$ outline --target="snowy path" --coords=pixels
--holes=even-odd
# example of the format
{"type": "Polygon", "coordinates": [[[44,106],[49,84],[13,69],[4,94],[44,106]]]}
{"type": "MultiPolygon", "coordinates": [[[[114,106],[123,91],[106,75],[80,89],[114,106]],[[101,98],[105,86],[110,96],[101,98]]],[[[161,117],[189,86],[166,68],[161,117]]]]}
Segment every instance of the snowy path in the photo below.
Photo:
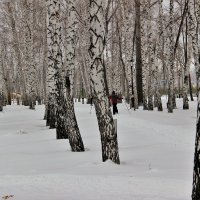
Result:
{"type": "Polygon", "coordinates": [[[76,112],[81,132],[86,149],[85,153],[72,153],[67,140],[55,140],[55,130],[50,130],[45,127],[45,121],[43,120],[44,106],[37,106],[36,111],[30,111],[27,107],[19,106],[7,106],[2,114],[0,112],[0,198],[6,195],[15,195],[10,199],[21,200],[112,200],[186,200],[190,199],[192,179],[193,155],[194,148],[196,108],[196,102],[190,102],[191,109],[188,111],[181,110],[181,101],[178,102],[179,108],[172,114],[168,114],[165,109],[163,113],[144,111],[140,110],[135,112],[133,111],[128,112],[124,104],[119,105],[119,115],[115,116],[118,120],[118,137],[120,149],[121,166],[109,162],[101,163],[101,148],[97,124],[94,109],[90,115],[90,106],[76,103],[76,112]]]}

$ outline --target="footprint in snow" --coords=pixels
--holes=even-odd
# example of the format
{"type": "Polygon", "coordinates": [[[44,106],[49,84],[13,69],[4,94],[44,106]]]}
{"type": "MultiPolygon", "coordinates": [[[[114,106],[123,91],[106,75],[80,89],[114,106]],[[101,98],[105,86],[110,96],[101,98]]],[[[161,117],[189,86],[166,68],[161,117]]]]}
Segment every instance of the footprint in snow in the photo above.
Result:
{"type": "Polygon", "coordinates": [[[17,133],[20,134],[25,134],[29,133],[22,129],[20,130],[18,130],[17,133]]]}

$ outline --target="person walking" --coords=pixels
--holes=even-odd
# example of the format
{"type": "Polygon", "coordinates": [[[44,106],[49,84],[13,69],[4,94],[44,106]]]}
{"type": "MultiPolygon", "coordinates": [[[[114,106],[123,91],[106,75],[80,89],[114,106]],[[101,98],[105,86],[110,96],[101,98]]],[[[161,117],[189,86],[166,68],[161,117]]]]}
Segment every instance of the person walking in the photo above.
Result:
{"type": "Polygon", "coordinates": [[[116,91],[113,91],[111,97],[110,98],[113,108],[113,115],[115,115],[115,113],[118,113],[117,103],[118,99],[118,97],[115,92],[116,91]]]}

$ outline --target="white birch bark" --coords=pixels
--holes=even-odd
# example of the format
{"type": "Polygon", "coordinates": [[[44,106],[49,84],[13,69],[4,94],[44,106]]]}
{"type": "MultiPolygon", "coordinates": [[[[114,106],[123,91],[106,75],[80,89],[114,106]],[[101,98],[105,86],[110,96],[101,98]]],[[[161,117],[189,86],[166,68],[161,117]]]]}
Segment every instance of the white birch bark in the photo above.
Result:
{"type": "Polygon", "coordinates": [[[0,55],[0,112],[3,111],[3,106],[4,102],[2,101],[4,101],[3,94],[3,85],[4,81],[3,78],[4,80],[3,73],[2,63],[3,65],[2,60],[2,55],[0,55]]]}
{"type": "Polygon", "coordinates": [[[173,87],[174,79],[173,81],[174,64],[174,50],[173,31],[174,17],[173,19],[174,9],[174,1],[172,0],[170,0],[170,9],[169,18],[170,16],[169,35],[168,45],[169,51],[169,60],[168,64],[169,66],[168,70],[169,74],[168,87],[168,113],[173,113],[173,94],[173,87]]]}
{"type": "Polygon", "coordinates": [[[145,28],[146,30],[146,22],[145,18],[147,17],[147,4],[146,0],[143,0],[142,5],[143,16],[141,16],[141,47],[142,65],[142,82],[143,100],[143,110],[148,110],[147,97],[147,69],[148,65],[147,60],[147,38],[145,34],[146,33],[145,28]]]}
{"type": "MultiPolygon", "coordinates": [[[[138,109],[139,105],[138,104],[138,98],[136,80],[136,68],[133,68],[133,79],[134,93],[134,108],[137,109],[138,109]]],[[[133,66],[135,66],[135,62],[134,61],[133,66]]],[[[136,59],[137,58],[133,59],[136,60],[136,59]]]]}
{"type": "Polygon", "coordinates": [[[147,15],[148,19],[147,24],[147,40],[148,46],[147,50],[148,60],[148,110],[153,110],[153,98],[154,80],[154,73],[155,61],[154,63],[155,57],[155,44],[153,36],[152,23],[152,15],[150,6],[151,4],[151,0],[148,0],[148,8],[147,15]]]}
{"type": "Polygon", "coordinates": [[[80,133],[75,114],[73,98],[72,94],[73,94],[75,67],[76,64],[75,59],[75,49],[77,34],[76,27],[77,21],[76,19],[75,2],[74,0],[69,0],[67,1],[68,5],[68,24],[67,29],[66,46],[66,65],[67,63],[66,69],[65,69],[67,73],[65,75],[64,79],[66,88],[64,98],[65,98],[63,110],[64,115],[66,111],[66,122],[69,140],[69,141],[72,151],[84,151],[84,147],[80,133]]]}
{"type": "MultiPolygon", "coordinates": [[[[161,98],[160,90],[159,77],[158,78],[159,74],[158,61],[159,54],[162,55],[163,55],[164,51],[164,44],[163,31],[163,8],[162,3],[163,5],[163,0],[159,0],[159,12],[158,29],[158,37],[159,35],[158,44],[160,44],[156,46],[158,46],[156,49],[156,56],[157,58],[155,62],[155,88],[154,103],[155,101],[154,105],[155,107],[155,104],[158,109],[158,111],[163,111],[162,103],[161,98]]],[[[164,60],[162,57],[161,60],[164,60]]]]}
{"type": "Polygon", "coordinates": [[[47,91],[48,100],[47,115],[47,127],[49,124],[50,128],[51,129],[56,127],[56,83],[55,79],[56,69],[54,65],[56,61],[55,59],[57,51],[58,51],[56,44],[54,44],[54,37],[59,35],[59,28],[57,22],[58,24],[59,7],[57,1],[54,4],[53,0],[48,0],[46,1],[47,7],[47,42],[48,54],[47,52],[48,58],[47,77],[46,81],[47,91]]]}
{"type": "MultiPolygon", "coordinates": [[[[189,37],[191,38],[192,44],[193,55],[195,68],[196,68],[196,72],[197,72],[200,64],[199,63],[199,55],[198,38],[198,34],[197,29],[198,25],[197,27],[198,22],[196,21],[196,17],[194,13],[195,13],[194,4],[194,0],[189,0],[188,17],[188,27],[189,37]]],[[[198,82],[197,83],[198,85],[198,82]]]]}
{"type": "MultiPolygon", "coordinates": [[[[84,148],[81,136],[79,130],[74,111],[73,100],[70,94],[71,89],[70,86],[70,81],[69,76],[66,76],[64,81],[62,75],[63,66],[62,59],[62,37],[61,33],[60,12],[60,4],[58,0],[47,0],[47,4],[49,16],[48,27],[48,36],[47,40],[48,46],[48,61],[49,59],[48,71],[51,72],[52,78],[48,83],[50,94],[49,92],[51,98],[52,96],[55,108],[56,117],[56,121],[57,139],[66,138],[68,133],[70,146],[72,151],[84,151],[84,148]],[[64,96],[64,94],[64,83],[65,81],[66,91],[64,96]]],[[[50,97],[50,104],[50,106],[52,102],[50,97]]]]}
{"type": "Polygon", "coordinates": [[[95,107],[101,136],[102,150],[102,157],[104,162],[109,159],[118,164],[120,163],[119,158],[118,148],[117,135],[117,131],[115,128],[113,119],[111,111],[109,107],[109,103],[108,98],[106,93],[105,76],[105,68],[104,63],[103,56],[105,45],[105,35],[103,15],[103,0],[90,0],[90,39],[91,43],[90,44],[89,53],[91,61],[91,85],[92,91],[94,98],[95,107]]]}
{"type": "Polygon", "coordinates": [[[28,96],[29,104],[30,109],[35,109],[36,93],[36,87],[37,85],[35,59],[34,61],[33,38],[33,2],[30,0],[26,0],[24,1],[25,11],[24,17],[25,23],[25,61],[26,67],[25,65],[27,80],[26,82],[27,86],[27,92],[28,96]]]}
{"type": "Polygon", "coordinates": [[[193,178],[193,179],[192,200],[196,200],[200,199],[200,152],[200,69],[199,58],[198,41],[197,22],[194,13],[194,0],[190,0],[189,2],[188,17],[188,22],[189,34],[192,40],[193,55],[196,72],[197,86],[197,112],[196,131],[195,148],[194,159],[193,178]]]}
{"type": "Polygon", "coordinates": [[[22,63],[22,57],[20,48],[20,44],[18,35],[16,27],[16,21],[14,15],[14,10],[13,6],[11,2],[8,2],[7,4],[7,8],[8,10],[10,23],[12,32],[13,48],[14,49],[17,63],[17,72],[20,82],[20,89],[23,96],[23,101],[27,101],[26,96],[26,88],[25,77],[23,72],[22,63]]]}
{"type": "Polygon", "coordinates": [[[135,24],[131,23],[133,21],[133,17],[128,8],[126,7],[129,5],[125,4],[124,8],[125,22],[125,51],[126,55],[125,59],[127,68],[126,67],[127,72],[128,88],[128,96],[129,100],[130,108],[134,107],[135,110],[136,108],[135,100],[136,96],[136,95],[134,91],[134,70],[135,58],[134,54],[135,54],[134,50],[135,42],[135,29],[134,31],[135,24]]]}
{"type": "MultiPolygon", "coordinates": [[[[184,110],[189,109],[189,102],[188,104],[189,100],[188,98],[189,82],[189,71],[191,62],[190,53],[188,53],[189,48],[188,47],[188,35],[185,36],[185,53],[184,51],[185,55],[185,61],[183,69],[183,78],[184,76],[183,85],[183,108],[184,110]]],[[[188,32],[187,29],[188,29],[187,22],[187,17],[186,19],[186,35],[187,33],[188,32]]]]}
{"type": "Polygon", "coordinates": [[[116,45],[116,36],[112,36],[112,49],[111,53],[112,57],[111,72],[111,78],[112,76],[111,85],[111,89],[110,93],[111,95],[112,91],[118,91],[118,93],[121,93],[121,86],[120,81],[121,71],[119,57],[120,57],[119,54],[119,47],[117,43],[116,45]]]}
{"type": "Polygon", "coordinates": [[[68,78],[69,76],[70,82],[70,91],[71,91],[70,95],[72,95],[73,88],[74,82],[75,64],[75,49],[77,34],[77,23],[78,23],[76,18],[75,3],[77,1],[71,0],[67,0],[68,10],[68,20],[66,34],[66,46],[67,44],[66,51],[66,61],[67,65],[66,69],[68,78]]]}

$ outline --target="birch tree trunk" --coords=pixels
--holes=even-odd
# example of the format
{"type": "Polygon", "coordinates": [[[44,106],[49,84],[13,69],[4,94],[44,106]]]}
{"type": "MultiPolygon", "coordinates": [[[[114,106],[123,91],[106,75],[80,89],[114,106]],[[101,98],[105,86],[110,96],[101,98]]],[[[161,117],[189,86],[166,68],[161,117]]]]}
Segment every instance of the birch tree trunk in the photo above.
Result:
{"type": "Polygon", "coordinates": [[[21,54],[19,41],[18,34],[16,28],[16,22],[14,16],[14,10],[10,2],[8,2],[7,5],[7,7],[9,15],[10,22],[12,31],[12,35],[13,43],[14,43],[13,48],[15,52],[17,63],[17,71],[20,82],[21,93],[22,93],[23,98],[23,102],[27,102],[26,87],[25,77],[23,72],[22,63],[22,56],[21,54]]]}
{"type": "Polygon", "coordinates": [[[4,83],[3,78],[4,78],[3,75],[2,63],[3,65],[2,60],[2,55],[0,55],[0,112],[3,111],[4,100],[3,95],[3,81],[4,83]]]}
{"type": "Polygon", "coordinates": [[[1,90],[1,98],[3,102],[2,104],[6,106],[7,102],[10,106],[12,104],[8,101],[11,101],[10,96],[10,83],[11,81],[9,76],[8,63],[9,58],[7,54],[6,48],[7,48],[5,43],[3,42],[2,46],[2,50],[0,56],[1,56],[0,61],[0,71],[1,75],[0,76],[1,76],[0,80],[1,80],[0,86],[1,90]]]}
{"type": "Polygon", "coordinates": [[[25,11],[24,20],[26,21],[25,26],[25,58],[26,64],[25,69],[26,67],[27,83],[27,90],[29,105],[30,109],[34,110],[35,109],[36,99],[36,68],[34,59],[33,44],[33,6],[31,1],[30,0],[26,0],[24,1],[25,11]]]}
{"type": "Polygon", "coordinates": [[[58,35],[60,35],[60,27],[58,27],[59,8],[58,1],[48,0],[46,1],[47,7],[47,38],[48,54],[48,58],[47,79],[47,84],[46,82],[47,88],[48,101],[47,112],[47,126],[50,126],[50,129],[56,128],[56,84],[55,79],[56,69],[58,69],[57,65],[59,61],[58,59],[57,61],[57,52],[58,50],[56,38],[57,39],[58,35]]]}
{"type": "Polygon", "coordinates": [[[142,83],[143,101],[143,110],[148,110],[147,95],[147,74],[148,70],[147,69],[148,65],[147,58],[148,54],[147,53],[147,45],[148,39],[146,35],[145,36],[146,31],[145,30],[146,22],[147,12],[147,8],[145,8],[149,5],[146,2],[146,0],[144,0],[142,5],[143,15],[145,15],[141,17],[141,49],[142,67],[142,83]]]}
{"type": "Polygon", "coordinates": [[[194,101],[192,88],[191,77],[189,72],[189,88],[191,101],[194,101]]]}
{"type": "MultiPolygon", "coordinates": [[[[134,97],[134,109],[138,109],[138,97],[137,90],[136,75],[136,70],[134,67],[133,72],[133,83],[134,97]]],[[[133,67],[135,64],[136,63],[133,63],[133,67]]]]}
{"type": "Polygon", "coordinates": [[[70,91],[71,91],[70,95],[72,95],[74,84],[75,63],[75,47],[76,43],[77,33],[76,27],[78,22],[77,21],[76,17],[75,4],[75,0],[67,0],[68,10],[68,21],[66,31],[66,60],[67,66],[65,70],[66,70],[66,76],[69,77],[70,83],[70,91]]]}
{"type": "Polygon", "coordinates": [[[192,44],[194,61],[196,71],[197,87],[197,113],[196,130],[195,149],[194,155],[194,159],[193,178],[193,183],[192,196],[192,200],[199,200],[200,198],[200,67],[199,58],[198,45],[197,22],[194,13],[194,0],[190,0],[189,2],[188,15],[188,28],[189,34],[192,40],[192,44]]]}
{"type": "MultiPolygon", "coordinates": [[[[46,124],[49,125],[50,122],[49,121],[48,122],[49,118],[47,120],[47,115],[50,116],[47,114],[48,110],[48,95],[47,90],[48,92],[47,85],[47,67],[48,63],[47,61],[48,55],[47,57],[48,52],[47,43],[47,36],[46,32],[44,32],[43,37],[43,61],[42,65],[43,65],[42,73],[43,87],[45,99],[44,98],[45,104],[45,109],[44,120],[46,120],[46,124]]],[[[47,27],[47,16],[44,20],[44,27],[47,27]]]]}
{"type": "Polygon", "coordinates": [[[174,5],[174,1],[172,0],[170,0],[170,17],[169,34],[168,46],[169,48],[169,69],[169,73],[168,90],[168,113],[173,113],[173,94],[173,81],[174,83],[173,76],[174,60],[174,51],[173,30],[173,21],[174,5]]]}
{"type": "Polygon", "coordinates": [[[138,104],[141,105],[147,102],[143,102],[143,83],[142,79],[143,80],[142,76],[143,72],[142,64],[141,41],[141,22],[140,5],[141,4],[140,1],[142,0],[135,0],[136,18],[136,37],[136,76],[137,88],[138,100],[138,104]]]}
{"type": "MultiPolygon", "coordinates": [[[[162,34],[163,32],[163,8],[162,6],[163,0],[159,0],[159,14],[158,29],[158,33],[159,37],[158,41],[159,45],[156,50],[157,58],[158,58],[159,53],[163,58],[164,49],[164,39],[162,34]]],[[[155,64],[155,90],[154,101],[158,109],[158,111],[163,111],[162,103],[161,99],[160,88],[158,74],[159,76],[158,59],[156,59],[155,64]]],[[[165,59],[161,59],[163,60],[165,59]]]]}
{"type": "Polygon", "coordinates": [[[187,28],[188,30],[187,21],[187,17],[186,19],[186,27],[185,34],[186,32],[185,37],[185,53],[184,51],[185,57],[184,69],[184,73],[183,77],[184,75],[183,90],[183,108],[184,110],[189,109],[189,105],[188,101],[189,101],[188,97],[189,81],[189,76],[190,60],[190,56],[188,56],[188,35],[187,35],[188,33],[187,28]]]}
{"type": "Polygon", "coordinates": [[[155,61],[154,63],[155,57],[155,43],[153,38],[152,21],[152,15],[150,6],[151,4],[151,0],[148,0],[148,19],[147,31],[148,33],[148,64],[149,68],[148,73],[149,77],[148,78],[148,110],[152,111],[154,107],[153,104],[153,96],[154,82],[154,73],[155,61]]]}
{"type": "MultiPolygon", "coordinates": [[[[196,74],[199,68],[200,63],[199,62],[199,54],[198,39],[197,24],[198,22],[196,20],[196,16],[193,14],[195,13],[194,8],[194,0],[189,0],[188,18],[188,33],[192,41],[193,59],[194,57],[194,65],[196,69],[196,74]]],[[[197,84],[199,83],[197,80],[197,84]]]]}
{"type": "Polygon", "coordinates": [[[107,95],[105,79],[105,66],[103,56],[105,45],[105,35],[103,15],[103,0],[90,0],[90,44],[89,53],[91,61],[91,75],[90,73],[92,93],[94,98],[94,101],[99,128],[101,136],[102,150],[102,156],[103,162],[109,159],[115,163],[120,164],[118,148],[117,131],[114,125],[114,122],[111,111],[109,107],[109,103],[107,95]]]}
{"type": "Polygon", "coordinates": [[[68,11],[69,15],[68,18],[69,22],[67,32],[67,36],[66,41],[67,39],[66,45],[67,43],[66,51],[67,65],[66,69],[67,73],[66,73],[64,81],[65,81],[66,90],[63,92],[65,93],[64,100],[63,114],[67,113],[66,114],[66,120],[65,122],[67,127],[67,131],[69,139],[69,141],[72,151],[84,151],[84,147],[79,129],[75,114],[74,108],[73,95],[72,97],[73,89],[73,84],[75,69],[75,47],[76,43],[75,42],[77,36],[76,29],[77,20],[76,22],[75,0],[68,0],[68,11]]]}
{"type": "Polygon", "coordinates": [[[63,63],[62,62],[62,52],[61,47],[62,39],[61,35],[60,12],[60,3],[57,1],[49,0],[47,1],[48,15],[49,19],[47,25],[47,33],[48,55],[48,65],[47,84],[48,94],[49,96],[48,101],[49,99],[47,110],[48,108],[47,115],[47,120],[49,120],[50,124],[50,128],[56,128],[56,133],[57,139],[62,139],[67,138],[66,128],[63,121],[63,109],[62,105],[64,101],[63,88],[62,70],[63,63]]]}
{"type": "Polygon", "coordinates": [[[156,60],[155,63],[155,88],[154,103],[155,101],[154,106],[156,103],[157,110],[159,111],[163,111],[163,108],[161,98],[160,90],[159,77],[159,71],[158,64],[158,60],[156,60]]]}
{"type": "Polygon", "coordinates": [[[193,177],[193,183],[192,196],[192,200],[199,200],[200,198],[200,156],[199,158],[200,152],[200,87],[199,89],[200,81],[200,68],[198,69],[197,78],[198,84],[197,88],[198,92],[197,103],[198,104],[197,109],[197,114],[196,131],[195,147],[194,160],[193,177]]]}
{"type": "Polygon", "coordinates": [[[48,61],[47,88],[48,96],[47,119],[51,128],[56,128],[56,133],[57,139],[63,139],[67,138],[67,126],[65,126],[63,118],[64,118],[63,113],[63,107],[64,99],[63,90],[62,67],[63,66],[62,59],[62,49],[61,51],[62,43],[61,31],[60,14],[60,5],[59,1],[48,0],[47,2],[46,0],[48,11],[48,15],[47,32],[48,55],[48,61]]]}
{"type": "Polygon", "coordinates": [[[134,52],[135,40],[136,34],[136,30],[134,30],[132,29],[136,26],[130,23],[132,20],[131,18],[132,16],[128,9],[125,9],[125,19],[126,43],[126,60],[127,70],[128,88],[128,93],[130,108],[134,107],[134,109],[136,109],[135,100],[134,87],[134,79],[133,81],[134,73],[133,64],[135,64],[135,62],[134,57],[135,59],[134,52]]]}

